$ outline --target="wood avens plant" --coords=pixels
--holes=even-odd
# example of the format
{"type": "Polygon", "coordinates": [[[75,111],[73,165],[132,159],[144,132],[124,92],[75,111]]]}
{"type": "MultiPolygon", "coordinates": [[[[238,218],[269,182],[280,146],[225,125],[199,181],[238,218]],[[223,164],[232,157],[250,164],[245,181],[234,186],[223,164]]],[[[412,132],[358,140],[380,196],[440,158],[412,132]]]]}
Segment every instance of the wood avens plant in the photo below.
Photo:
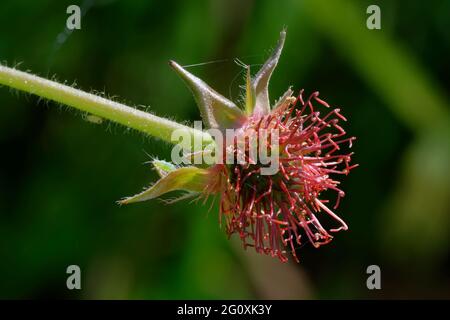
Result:
{"type": "Polygon", "coordinates": [[[180,198],[218,196],[220,208],[219,218],[220,224],[224,224],[228,235],[238,234],[245,248],[251,246],[258,252],[277,257],[284,262],[288,260],[286,252],[290,251],[294,259],[298,261],[296,252],[305,237],[315,248],[332,241],[332,233],[349,228],[334,212],[344,194],[334,176],[347,175],[356,165],[350,164],[352,153],[341,153],[342,144],[347,143],[350,148],[355,137],[345,137],[346,133],[339,123],[346,120],[339,109],[333,109],[314,92],[305,99],[302,90],[296,98],[290,88],[271,108],[268,90],[269,80],[279,60],[287,34],[282,30],[277,47],[255,76],[251,76],[250,67],[247,67],[244,106],[239,106],[215,91],[204,82],[173,61],[168,63],[184,81],[192,92],[200,111],[205,130],[196,127],[192,128],[80,90],[0,65],[0,84],[28,92],[118,123],[180,146],[180,136],[184,145],[171,154],[174,163],[153,159],[153,165],[160,177],[158,181],[137,195],[123,199],[118,203],[125,204],[153,199],[169,192],[180,190],[186,193],[180,198]],[[318,221],[318,215],[329,215],[338,225],[328,230],[318,221]],[[336,192],[337,196],[333,206],[321,194],[328,189],[336,192]],[[322,116],[315,106],[329,110],[322,116]],[[174,155],[181,156],[174,160],[174,155]]]}

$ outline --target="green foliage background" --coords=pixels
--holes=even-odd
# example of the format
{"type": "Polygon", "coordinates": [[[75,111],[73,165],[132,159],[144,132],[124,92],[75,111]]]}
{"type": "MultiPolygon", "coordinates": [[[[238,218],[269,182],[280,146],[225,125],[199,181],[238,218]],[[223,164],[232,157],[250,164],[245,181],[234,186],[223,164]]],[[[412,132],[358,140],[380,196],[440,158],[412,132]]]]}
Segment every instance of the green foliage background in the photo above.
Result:
{"type": "Polygon", "coordinates": [[[290,84],[295,90],[318,91],[330,104],[339,106],[348,118],[347,131],[358,138],[354,148],[356,162],[361,164],[342,184],[347,193],[338,212],[350,225],[350,231],[338,234],[331,244],[318,250],[305,246],[300,250],[301,264],[282,265],[274,260],[243,251],[237,242],[228,240],[218,225],[217,206],[208,212],[208,207],[185,201],[169,206],[157,201],[120,207],[114,201],[134,193],[157,178],[146,162],[151,154],[170,160],[170,146],[112,124],[94,124],[84,120],[84,115],[25,94],[0,90],[0,298],[98,298],[102,299],[243,298],[449,298],[450,160],[449,94],[450,72],[450,1],[347,1],[341,0],[239,1],[193,1],[103,0],[93,1],[5,0],[0,2],[0,59],[12,65],[21,61],[20,69],[72,83],[85,90],[103,92],[129,104],[146,106],[153,113],[183,121],[200,119],[189,91],[167,65],[168,58],[184,65],[223,59],[227,60],[189,69],[227,96],[237,100],[242,79],[241,70],[232,60],[237,57],[246,63],[258,65],[264,62],[284,25],[288,28],[287,42],[278,68],[271,83],[271,100],[278,98],[290,84]],[[67,5],[77,3],[88,9],[82,19],[82,29],[64,37],[67,5]],[[77,263],[82,269],[82,291],[66,290],[66,266],[77,263]],[[382,272],[382,290],[369,291],[366,287],[366,267],[372,264],[380,265],[382,272]],[[369,4],[379,4],[382,12],[382,30],[367,30],[365,23],[369,4]]]}

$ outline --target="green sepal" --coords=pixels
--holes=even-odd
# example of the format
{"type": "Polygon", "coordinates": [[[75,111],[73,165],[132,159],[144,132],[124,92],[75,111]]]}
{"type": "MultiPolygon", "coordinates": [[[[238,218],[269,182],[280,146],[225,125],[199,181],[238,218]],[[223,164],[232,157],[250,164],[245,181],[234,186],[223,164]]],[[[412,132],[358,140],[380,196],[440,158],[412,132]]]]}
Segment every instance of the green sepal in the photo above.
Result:
{"type": "Polygon", "coordinates": [[[280,37],[277,46],[270,57],[267,60],[263,66],[255,76],[252,81],[252,88],[255,97],[253,114],[259,114],[264,115],[270,113],[270,103],[268,89],[270,78],[277,64],[281,54],[284,44],[286,35],[286,31],[284,30],[280,33],[280,37]]]}
{"type": "Polygon", "coordinates": [[[279,111],[283,111],[293,103],[293,102],[297,99],[291,95],[293,95],[293,91],[291,87],[289,87],[287,91],[282,95],[274,105],[273,108],[274,112],[275,110],[279,111]]]}
{"type": "Polygon", "coordinates": [[[147,189],[140,193],[117,202],[120,204],[126,204],[153,199],[171,191],[180,190],[195,192],[203,192],[208,185],[210,178],[208,170],[203,169],[191,166],[187,167],[181,167],[169,172],[154,184],[147,189]]]}
{"type": "Polygon", "coordinates": [[[169,172],[176,170],[177,166],[167,161],[156,159],[155,158],[152,162],[153,165],[159,176],[162,177],[166,176],[169,172]]]}
{"type": "Polygon", "coordinates": [[[245,107],[247,115],[251,115],[252,114],[254,109],[255,103],[254,91],[252,89],[251,77],[250,66],[246,66],[247,71],[246,74],[246,102],[245,107]]]}
{"type": "Polygon", "coordinates": [[[215,91],[202,80],[190,73],[174,61],[169,61],[170,65],[184,81],[190,89],[199,108],[204,124],[209,128],[217,128],[221,129],[230,128],[235,128],[240,127],[245,118],[244,112],[231,101],[215,91]]]}

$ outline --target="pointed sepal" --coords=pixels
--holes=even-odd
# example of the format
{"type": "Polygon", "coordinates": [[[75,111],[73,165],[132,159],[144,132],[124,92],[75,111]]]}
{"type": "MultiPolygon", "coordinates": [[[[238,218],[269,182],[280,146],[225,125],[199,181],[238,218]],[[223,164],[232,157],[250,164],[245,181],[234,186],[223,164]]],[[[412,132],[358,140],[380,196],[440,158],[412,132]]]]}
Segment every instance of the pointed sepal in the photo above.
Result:
{"type": "Polygon", "coordinates": [[[201,192],[206,189],[211,178],[208,170],[190,166],[188,167],[181,167],[166,173],[161,179],[147,189],[140,193],[117,202],[120,204],[126,204],[153,199],[171,191],[182,190],[192,192],[201,192]]]}
{"type": "Polygon", "coordinates": [[[190,73],[174,61],[169,61],[170,65],[184,81],[190,89],[200,110],[203,121],[208,128],[217,128],[222,129],[239,127],[245,118],[245,114],[231,101],[218,93],[210,87],[202,80],[190,73]]]}
{"type": "Polygon", "coordinates": [[[283,94],[275,104],[273,107],[273,112],[282,112],[293,103],[295,102],[296,98],[291,95],[293,95],[293,91],[291,87],[289,87],[287,91],[283,94]]]}
{"type": "Polygon", "coordinates": [[[280,37],[277,45],[271,56],[268,59],[263,66],[252,80],[252,89],[254,93],[255,99],[255,107],[253,113],[256,114],[268,114],[270,111],[270,103],[268,89],[269,81],[272,74],[277,64],[281,54],[284,44],[286,35],[286,31],[284,30],[280,33],[280,37]]]}
{"type": "Polygon", "coordinates": [[[172,171],[176,170],[177,166],[167,161],[156,159],[155,158],[152,162],[154,168],[157,172],[160,177],[164,177],[165,176],[172,171]]]}
{"type": "Polygon", "coordinates": [[[250,66],[246,66],[247,71],[246,74],[246,88],[245,86],[246,92],[246,102],[245,107],[247,115],[251,115],[253,112],[255,104],[255,101],[254,92],[252,88],[251,77],[250,66]]]}

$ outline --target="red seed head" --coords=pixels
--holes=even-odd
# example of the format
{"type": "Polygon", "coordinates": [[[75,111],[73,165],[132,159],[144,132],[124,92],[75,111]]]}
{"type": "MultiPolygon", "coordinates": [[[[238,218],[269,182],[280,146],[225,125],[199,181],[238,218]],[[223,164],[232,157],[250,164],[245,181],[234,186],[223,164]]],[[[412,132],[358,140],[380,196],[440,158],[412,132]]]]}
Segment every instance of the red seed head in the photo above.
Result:
{"type": "MultiPolygon", "coordinates": [[[[283,262],[287,261],[286,252],[287,246],[297,262],[296,249],[302,245],[305,236],[314,247],[318,247],[331,241],[333,237],[330,233],[348,229],[347,224],[329,208],[329,200],[320,199],[322,191],[330,189],[338,193],[333,209],[337,208],[340,200],[345,194],[339,187],[339,182],[334,177],[348,174],[350,170],[358,165],[350,165],[352,153],[343,154],[339,153],[343,144],[348,143],[350,148],[355,137],[345,138],[346,133],[338,122],[347,120],[340,114],[340,109],[333,109],[321,117],[321,112],[315,110],[314,103],[330,108],[326,102],[318,98],[318,92],[312,93],[305,102],[301,91],[297,99],[288,100],[266,115],[254,115],[248,118],[235,137],[235,143],[227,147],[225,154],[237,156],[238,152],[243,152],[247,162],[243,164],[218,164],[210,169],[221,175],[220,190],[221,194],[220,209],[221,221],[225,220],[226,231],[229,236],[235,233],[239,235],[245,247],[252,246],[259,252],[277,257],[283,262]],[[278,171],[275,175],[264,175],[260,173],[264,165],[250,158],[250,144],[246,143],[244,150],[236,147],[236,140],[254,132],[258,132],[263,129],[270,131],[278,130],[278,148],[279,152],[278,171]],[[318,216],[321,212],[331,216],[340,226],[328,230],[319,223],[318,216]]],[[[270,134],[266,139],[257,140],[258,147],[271,148],[270,134]]]]}

